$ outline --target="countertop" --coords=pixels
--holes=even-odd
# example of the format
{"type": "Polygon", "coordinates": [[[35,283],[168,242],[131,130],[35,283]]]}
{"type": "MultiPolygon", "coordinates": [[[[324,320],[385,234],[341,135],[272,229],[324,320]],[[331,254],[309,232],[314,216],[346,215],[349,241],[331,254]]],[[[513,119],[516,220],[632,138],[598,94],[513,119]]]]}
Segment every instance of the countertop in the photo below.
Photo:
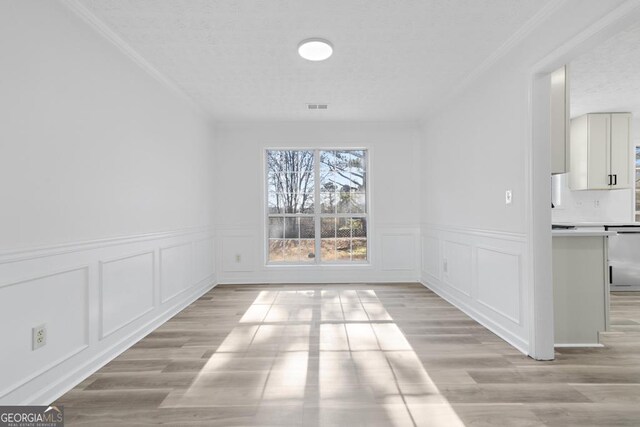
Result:
{"type": "Polygon", "coordinates": [[[570,226],[581,227],[596,227],[613,226],[611,227],[618,226],[627,226],[640,227],[640,222],[553,222],[554,225],[570,226]]]}
{"type": "Polygon", "coordinates": [[[605,230],[605,227],[640,227],[640,223],[636,222],[554,222],[552,225],[569,226],[577,227],[574,229],[558,229],[552,230],[552,236],[578,237],[599,236],[612,236],[618,234],[614,231],[605,230]]]}
{"type": "Polygon", "coordinates": [[[618,234],[614,231],[605,231],[603,227],[602,229],[593,230],[587,229],[560,229],[552,230],[552,237],[600,237],[613,236],[618,234]]]}

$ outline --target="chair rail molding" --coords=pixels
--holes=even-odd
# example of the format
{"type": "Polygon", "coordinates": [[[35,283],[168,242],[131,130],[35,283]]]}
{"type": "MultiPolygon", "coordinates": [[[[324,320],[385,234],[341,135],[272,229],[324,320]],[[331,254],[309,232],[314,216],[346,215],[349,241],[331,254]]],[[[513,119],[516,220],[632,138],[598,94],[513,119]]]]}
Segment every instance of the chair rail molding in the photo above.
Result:
{"type": "Polygon", "coordinates": [[[216,285],[215,254],[215,237],[210,227],[194,227],[186,229],[108,238],[4,252],[0,254],[0,334],[3,338],[3,348],[11,350],[0,352],[0,405],[48,404],[86,378],[216,285]],[[36,350],[31,349],[31,329],[43,323],[47,329],[47,344],[36,350]],[[169,294],[162,300],[161,285],[169,283],[169,294]],[[164,265],[161,255],[168,255],[164,265]]]}
{"type": "Polygon", "coordinates": [[[508,342],[523,353],[529,354],[529,321],[526,308],[529,304],[526,269],[528,241],[525,234],[490,230],[429,224],[423,224],[421,231],[421,280],[423,284],[508,342]]]}

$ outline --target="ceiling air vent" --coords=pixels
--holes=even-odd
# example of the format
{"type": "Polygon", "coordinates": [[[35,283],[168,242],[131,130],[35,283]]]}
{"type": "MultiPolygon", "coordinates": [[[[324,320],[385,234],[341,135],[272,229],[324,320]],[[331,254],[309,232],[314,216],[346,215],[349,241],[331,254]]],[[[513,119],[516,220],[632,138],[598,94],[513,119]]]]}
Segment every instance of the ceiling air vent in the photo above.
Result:
{"type": "Polygon", "coordinates": [[[308,110],[327,110],[328,108],[328,104],[322,104],[312,103],[308,103],[310,104],[306,104],[308,110]]]}

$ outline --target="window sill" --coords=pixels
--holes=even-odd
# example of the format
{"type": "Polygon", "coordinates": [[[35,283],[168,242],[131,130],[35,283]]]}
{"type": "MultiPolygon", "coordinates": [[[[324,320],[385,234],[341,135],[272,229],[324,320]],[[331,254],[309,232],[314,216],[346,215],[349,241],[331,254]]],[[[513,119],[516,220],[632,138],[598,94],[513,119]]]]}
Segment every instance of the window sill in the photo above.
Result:
{"type": "Polygon", "coordinates": [[[315,264],[317,263],[309,264],[283,263],[266,263],[264,266],[267,268],[273,268],[277,269],[279,268],[288,269],[293,268],[314,269],[312,268],[320,269],[329,268],[333,269],[338,268],[359,268],[372,267],[372,263],[368,262],[348,263],[325,263],[315,264]]]}

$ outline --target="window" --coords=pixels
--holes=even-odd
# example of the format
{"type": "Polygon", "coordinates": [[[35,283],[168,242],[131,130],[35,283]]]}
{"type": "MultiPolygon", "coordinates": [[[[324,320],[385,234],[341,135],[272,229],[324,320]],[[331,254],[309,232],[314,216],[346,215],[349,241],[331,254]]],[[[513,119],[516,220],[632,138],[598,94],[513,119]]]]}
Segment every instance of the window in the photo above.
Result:
{"type": "Polygon", "coordinates": [[[267,150],[266,155],[268,263],[359,263],[366,262],[368,249],[367,240],[367,150],[267,150]]]}
{"type": "Polygon", "coordinates": [[[636,146],[635,149],[635,221],[640,221],[640,146],[636,146]]]}

